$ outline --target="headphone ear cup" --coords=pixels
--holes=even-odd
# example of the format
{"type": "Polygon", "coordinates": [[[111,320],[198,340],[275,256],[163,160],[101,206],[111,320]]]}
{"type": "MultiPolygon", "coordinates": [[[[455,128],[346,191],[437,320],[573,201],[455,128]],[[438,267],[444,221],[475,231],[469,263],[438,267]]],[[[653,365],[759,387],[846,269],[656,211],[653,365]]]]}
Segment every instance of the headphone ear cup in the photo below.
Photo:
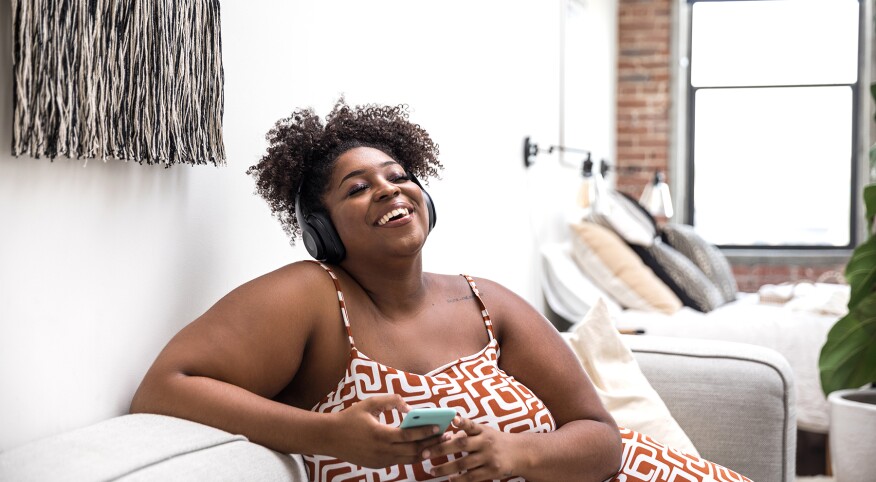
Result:
{"type": "Polygon", "coordinates": [[[429,216],[429,231],[431,232],[435,225],[437,220],[437,215],[435,209],[434,204],[431,197],[428,192],[424,190],[421,185],[421,189],[424,197],[424,201],[427,207],[428,212],[429,216]]]}
{"type": "Polygon", "coordinates": [[[429,233],[433,229],[435,225],[437,220],[437,216],[433,201],[431,197],[418,179],[413,173],[408,172],[408,178],[412,181],[420,188],[424,198],[429,217],[429,233]]]}
{"type": "Polygon", "coordinates": [[[308,252],[314,259],[334,264],[339,263],[345,256],[345,249],[330,219],[324,213],[311,213],[305,215],[301,204],[300,187],[299,192],[296,196],[295,205],[295,212],[302,235],[302,239],[308,252]]]}
{"type": "MultiPolygon", "coordinates": [[[[316,212],[306,216],[306,223],[315,235],[314,238],[318,238],[320,242],[314,242],[317,246],[317,255],[310,251],[308,246],[308,250],[312,256],[318,260],[333,264],[337,264],[345,258],[345,248],[340,238],[329,217],[323,213],[316,212]]],[[[305,244],[307,247],[307,241],[305,238],[305,244]]]]}

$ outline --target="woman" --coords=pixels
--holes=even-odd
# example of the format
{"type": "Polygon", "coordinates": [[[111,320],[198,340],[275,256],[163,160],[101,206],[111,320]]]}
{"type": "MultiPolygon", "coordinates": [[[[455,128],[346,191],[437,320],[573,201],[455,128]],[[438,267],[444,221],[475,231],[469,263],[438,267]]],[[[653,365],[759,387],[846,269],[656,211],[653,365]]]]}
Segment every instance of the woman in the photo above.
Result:
{"type": "Polygon", "coordinates": [[[309,109],[282,120],[268,133],[269,152],[247,172],[256,177],[258,189],[293,240],[301,230],[309,252],[326,263],[296,262],[241,285],[174,337],[156,360],[134,397],[131,412],[160,413],[193,420],[238,434],[282,453],[303,453],[311,480],[447,480],[479,481],[492,479],[561,481],[604,480],[617,474],[623,458],[619,430],[600,402],[580,364],[552,326],[526,302],[502,286],[486,279],[423,273],[421,251],[436,218],[433,204],[415,177],[435,175],[439,169],[438,148],[420,126],[408,122],[405,107],[350,107],[340,100],[324,123],[309,109]],[[458,414],[447,433],[434,434],[435,427],[399,429],[400,418],[413,407],[454,407],[458,414]]]}

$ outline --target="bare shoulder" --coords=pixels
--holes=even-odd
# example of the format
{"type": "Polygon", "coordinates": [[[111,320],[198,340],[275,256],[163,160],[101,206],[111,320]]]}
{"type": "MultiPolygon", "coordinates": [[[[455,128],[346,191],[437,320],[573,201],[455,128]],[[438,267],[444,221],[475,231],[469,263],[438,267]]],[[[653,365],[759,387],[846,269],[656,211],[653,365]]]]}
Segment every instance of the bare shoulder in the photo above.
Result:
{"type": "Polygon", "coordinates": [[[473,281],[484,304],[491,316],[497,337],[501,340],[521,330],[529,331],[534,329],[539,331],[552,329],[552,325],[544,318],[542,314],[518,294],[498,282],[485,278],[471,276],[473,281]]]}
{"type": "Polygon", "coordinates": [[[230,294],[238,294],[246,296],[256,296],[269,297],[275,300],[288,300],[303,295],[328,295],[333,297],[336,292],[332,278],[322,266],[316,263],[307,261],[297,261],[260,276],[248,282],[233,290],[230,294]]]}
{"type": "Polygon", "coordinates": [[[265,396],[272,396],[285,386],[296,373],[306,346],[321,325],[320,321],[337,315],[337,297],[331,277],[316,263],[296,262],[246,282],[224,296],[202,315],[176,335],[161,354],[157,364],[179,372],[201,375],[229,382],[265,396]]]}

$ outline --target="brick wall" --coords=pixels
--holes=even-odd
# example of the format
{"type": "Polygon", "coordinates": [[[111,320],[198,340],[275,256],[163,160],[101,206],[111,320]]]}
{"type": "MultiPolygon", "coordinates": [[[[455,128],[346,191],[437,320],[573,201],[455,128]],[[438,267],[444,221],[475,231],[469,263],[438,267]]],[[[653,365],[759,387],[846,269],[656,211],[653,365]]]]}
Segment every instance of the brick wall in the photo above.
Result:
{"type": "Polygon", "coordinates": [[[798,264],[733,264],[733,273],[738,285],[738,290],[742,292],[757,292],[758,288],[766,284],[779,284],[787,282],[809,281],[836,282],[844,282],[841,277],[844,269],[844,264],[839,264],[832,266],[809,266],[798,264]]]}
{"type": "MultiPolygon", "coordinates": [[[[618,18],[617,139],[617,170],[608,174],[614,176],[617,188],[635,198],[639,197],[645,184],[651,180],[656,170],[665,171],[668,182],[672,175],[668,165],[669,156],[672,96],[670,81],[673,1],[668,0],[619,0],[618,18]]],[[[775,284],[788,281],[817,280],[829,271],[842,272],[844,263],[833,265],[822,262],[812,266],[787,264],[747,262],[734,264],[733,269],[740,291],[755,292],[762,284],[775,284]]]]}
{"type": "Polygon", "coordinates": [[[668,160],[670,133],[670,71],[671,5],[670,0],[619,0],[617,107],[617,172],[612,172],[618,189],[636,198],[641,194],[643,188],[652,178],[656,170],[664,171],[669,181],[668,160]]]}

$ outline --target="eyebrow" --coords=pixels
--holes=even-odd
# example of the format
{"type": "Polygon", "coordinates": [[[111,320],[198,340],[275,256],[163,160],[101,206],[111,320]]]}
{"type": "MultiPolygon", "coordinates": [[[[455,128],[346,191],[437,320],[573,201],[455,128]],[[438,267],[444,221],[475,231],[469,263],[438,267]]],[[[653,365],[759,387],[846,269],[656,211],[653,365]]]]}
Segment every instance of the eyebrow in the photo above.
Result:
{"type": "MultiPolygon", "coordinates": [[[[360,169],[352,171],[343,177],[338,186],[339,187],[348,179],[365,173],[367,171],[364,169],[360,169]]],[[[400,164],[394,160],[390,160],[382,163],[379,167],[385,167],[389,165],[396,164],[400,164]]]]}

